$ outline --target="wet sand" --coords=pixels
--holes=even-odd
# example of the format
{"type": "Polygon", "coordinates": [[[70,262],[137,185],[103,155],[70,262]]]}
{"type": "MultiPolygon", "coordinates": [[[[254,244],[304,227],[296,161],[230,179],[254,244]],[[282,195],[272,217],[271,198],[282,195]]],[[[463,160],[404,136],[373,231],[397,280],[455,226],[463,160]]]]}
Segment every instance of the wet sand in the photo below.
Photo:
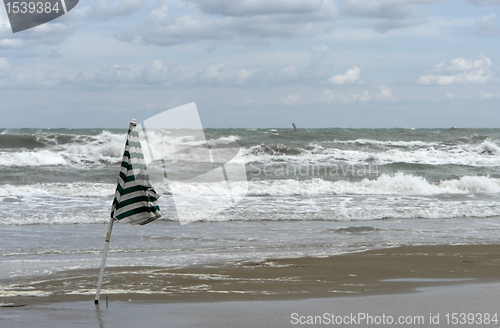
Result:
{"type": "MultiPolygon", "coordinates": [[[[273,259],[249,261],[217,263],[209,266],[196,266],[178,269],[155,267],[119,267],[107,268],[102,289],[101,305],[107,296],[110,302],[124,301],[139,302],[149,301],[165,303],[259,301],[294,300],[319,298],[369,296],[387,294],[411,293],[422,287],[448,286],[461,284],[500,283],[500,245],[458,245],[454,246],[413,246],[384,249],[320,258],[273,259]]],[[[61,272],[45,276],[11,278],[0,281],[0,303],[3,308],[54,302],[93,301],[99,269],[61,272]]]]}
{"type": "Polygon", "coordinates": [[[15,328],[47,327],[56,328],[78,327],[125,328],[147,327],[152,328],[175,328],[179,327],[200,328],[229,328],[240,327],[263,328],[296,327],[300,326],[315,327],[389,327],[393,326],[406,327],[500,327],[499,321],[493,322],[500,314],[499,304],[500,283],[436,287],[430,287],[419,293],[405,294],[322,298],[318,299],[233,302],[177,303],[145,302],[136,301],[126,302],[110,302],[108,308],[103,303],[97,309],[92,302],[62,302],[47,304],[39,304],[18,308],[0,308],[0,326],[15,328]],[[474,314],[472,320],[467,319],[462,325],[460,316],[454,315],[458,319],[453,319],[453,314],[474,314]]]}

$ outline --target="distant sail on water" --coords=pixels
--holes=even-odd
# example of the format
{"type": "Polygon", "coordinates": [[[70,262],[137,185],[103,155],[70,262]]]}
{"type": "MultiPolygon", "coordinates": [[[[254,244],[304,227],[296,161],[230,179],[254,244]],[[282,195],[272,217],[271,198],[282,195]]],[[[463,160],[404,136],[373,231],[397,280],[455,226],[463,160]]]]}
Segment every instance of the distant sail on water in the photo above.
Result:
{"type": "Polygon", "coordinates": [[[297,131],[297,127],[296,127],[295,123],[292,123],[292,125],[295,131],[297,131]]]}
{"type": "MultiPolygon", "coordinates": [[[[148,165],[151,179],[159,193],[170,194],[175,206],[177,216],[181,224],[204,219],[215,215],[227,209],[233,208],[247,194],[248,186],[245,163],[239,144],[233,141],[221,140],[207,140],[203,129],[195,103],[190,103],[158,114],[142,122],[142,138],[146,164],[148,165]]],[[[163,197],[164,201],[169,198],[163,197]]]]}

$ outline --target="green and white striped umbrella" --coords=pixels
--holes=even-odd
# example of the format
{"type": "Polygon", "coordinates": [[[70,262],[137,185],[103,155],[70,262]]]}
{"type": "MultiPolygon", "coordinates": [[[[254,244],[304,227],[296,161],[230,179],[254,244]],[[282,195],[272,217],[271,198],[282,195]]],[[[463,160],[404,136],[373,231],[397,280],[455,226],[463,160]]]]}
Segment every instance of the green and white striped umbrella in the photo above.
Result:
{"type": "Polygon", "coordinates": [[[138,224],[143,225],[161,217],[160,209],[157,203],[159,196],[153,188],[147,170],[136,125],[136,121],[132,120],[130,124],[116,190],[112,206],[111,218],[122,223],[138,224]]]}

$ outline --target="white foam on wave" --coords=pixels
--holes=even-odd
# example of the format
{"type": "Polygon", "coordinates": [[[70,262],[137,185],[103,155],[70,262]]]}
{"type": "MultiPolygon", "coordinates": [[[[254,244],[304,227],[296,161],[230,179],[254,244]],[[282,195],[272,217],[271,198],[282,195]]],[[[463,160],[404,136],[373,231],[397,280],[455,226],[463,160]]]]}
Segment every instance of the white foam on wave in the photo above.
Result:
{"type": "Polygon", "coordinates": [[[98,213],[92,212],[88,213],[74,212],[61,213],[47,212],[42,212],[31,212],[29,215],[24,213],[16,213],[6,216],[0,216],[0,225],[50,225],[73,224],[101,224],[109,222],[109,212],[103,213],[98,213]]]}
{"type": "Polygon", "coordinates": [[[123,154],[125,136],[120,134],[115,134],[104,131],[97,136],[69,136],[74,139],[71,143],[58,144],[54,137],[40,136],[38,140],[43,141],[48,145],[47,148],[29,151],[24,151],[0,152],[0,166],[19,167],[53,166],[62,165],[74,165],[98,163],[119,163],[123,154]]]}
{"type": "Polygon", "coordinates": [[[36,183],[38,184],[22,185],[9,185],[11,184],[0,185],[0,197],[46,197],[110,197],[114,196],[116,185],[114,184],[100,183],[36,183]]]}
{"type": "MultiPolygon", "coordinates": [[[[500,217],[500,202],[470,200],[438,201],[421,196],[399,196],[395,197],[371,196],[351,196],[333,195],[326,198],[306,199],[301,196],[289,196],[270,199],[252,198],[236,206],[236,210],[230,209],[226,212],[220,213],[203,219],[203,221],[214,222],[239,221],[366,221],[396,219],[435,219],[500,217]]],[[[407,224],[412,224],[410,220],[407,224]]]]}
{"type": "Polygon", "coordinates": [[[245,157],[248,162],[254,162],[268,164],[272,163],[311,164],[320,163],[343,162],[354,164],[359,163],[367,163],[379,165],[386,165],[396,163],[421,164],[432,165],[449,165],[484,166],[489,167],[496,166],[500,166],[500,147],[494,142],[490,140],[486,140],[479,144],[443,145],[436,147],[431,146],[412,150],[390,149],[383,151],[345,150],[333,148],[325,148],[316,144],[311,144],[304,148],[295,149],[295,153],[289,154],[281,152],[279,147],[272,148],[265,145],[258,145],[245,150],[245,157]]]}
{"type": "MultiPolygon", "coordinates": [[[[68,143],[58,144],[55,135],[48,136],[41,136],[39,139],[49,146],[47,148],[29,151],[0,152],[0,166],[17,167],[54,166],[60,165],[79,166],[106,164],[120,164],[123,155],[125,140],[125,134],[116,134],[105,131],[95,136],[79,135],[75,136],[71,135],[72,141],[68,143]]],[[[188,137],[177,138],[168,134],[167,132],[159,133],[152,132],[148,133],[148,138],[153,142],[162,144],[167,146],[168,153],[173,153],[185,148],[186,146],[193,147],[206,145],[206,141],[192,140],[188,137]]],[[[239,140],[237,136],[231,135],[218,138],[213,141],[219,144],[228,144],[239,140]]],[[[187,159],[195,161],[200,159],[196,157],[197,152],[192,152],[192,156],[187,159]]]]}
{"type": "Polygon", "coordinates": [[[500,180],[488,177],[480,176],[465,176],[458,179],[442,181],[435,183],[431,183],[424,178],[410,174],[398,173],[394,175],[381,174],[377,179],[364,179],[360,181],[354,182],[344,180],[332,181],[326,181],[322,179],[314,179],[301,181],[292,179],[282,180],[272,180],[252,181],[249,185],[249,190],[248,195],[313,195],[336,194],[403,194],[408,195],[413,194],[418,195],[480,193],[500,193],[500,180]]]}
{"type": "MultiPolygon", "coordinates": [[[[425,178],[410,174],[399,173],[392,175],[383,174],[375,179],[366,178],[360,181],[349,181],[345,180],[329,181],[318,178],[307,180],[284,179],[280,180],[256,180],[248,181],[248,196],[312,195],[345,194],[368,194],[423,195],[446,194],[485,193],[500,193],[500,179],[483,176],[464,176],[459,179],[446,180],[435,182],[429,182],[425,178]]],[[[28,185],[0,185],[0,197],[113,197],[117,185],[109,183],[37,183],[28,185]]],[[[170,182],[170,186],[176,193],[188,195],[222,195],[227,193],[227,181],[218,182],[195,182],[191,183],[175,182],[170,182]]],[[[246,182],[231,181],[231,187],[236,195],[241,190],[246,190],[246,182]]],[[[155,188],[160,192],[165,189],[162,183],[156,183],[155,188]]]]}
{"type": "Polygon", "coordinates": [[[68,162],[75,163],[89,162],[94,163],[104,162],[107,163],[119,163],[122,158],[125,140],[125,136],[123,135],[113,134],[105,131],[96,136],[93,140],[86,143],[73,143],[65,145],[61,153],[68,162]]]}
{"type": "Polygon", "coordinates": [[[386,146],[409,147],[426,147],[440,145],[436,142],[429,142],[416,140],[414,141],[384,141],[369,139],[358,139],[354,140],[335,140],[328,143],[338,144],[361,145],[369,145],[386,146]]]}
{"type": "MultiPolygon", "coordinates": [[[[370,179],[366,178],[360,181],[349,181],[345,180],[329,181],[318,178],[307,180],[286,179],[276,180],[256,180],[248,181],[248,196],[275,196],[298,195],[327,195],[340,194],[365,195],[369,194],[380,195],[426,195],[449,194],[490,193],[500,193],[500,179],[483,176],[464,176],[459,179],[446,180],[435,182],[429,182],[423,177],[407,174],[401,172],[393,175],[382,174],[377,179],[370,179]]],[[[174,193],[205,196],[222,195],[227,194],[227,184],[225,180],[220,182],[192,183],[175,182],[171,184],[174,193]]],[[[235,193],[239,190],[244,190],[245,183],[234,181],[231,186],[235,193]]],[[[163,190],[161,184],[155,186],[159,191],[163,190]]]]}
{"type": "MultiPolygon", "coordinates": [[[[483,176],[464,176],[459,179],[446,180],[435,182],[429,182],[425,178],[410,174],[398,173],[393,175],[382,174],[377,179],[370,179],[366,178],[360,181],[349,181],[345,180],[329,181],[318,178],[307,180],[284,179],[280,180],[258,180],[248,181],[248,196],[313,195],[344,194],[379,194],[412,195],[456,194],[479,193],[500,193],[500,179],[483,176]]],[[[0,197],[86,197],[113,197],[117,185],[108,183],[38,183],[29,185],[0,185],[0,197]]],[[[191,183],[171,182],[169,188],[173,188],[175,192],[180,194],[205,195],[210,196],[227,194],[227,181],[219,182],[195,182],[191,183]]],[[[233,181],[231,186],[235,194],[245,189],[246,182],[233,181]]],[[[158,183],[154,187],[160,192],[164,189],[162,184],[158,183]]]]}
{"type": "MultiPolygon", "coordinates": [[[[375,179],[366,179],[356,182],[344,181],[328,181],[317,179],[303,181],[291,180],[278,180],[250,181],[247,197],[233,209],[205,218],[204,221],[262,220],[298,220],[303,221],[314,220],[353,221],[388,219],[409,219],[418,218],[437,219],[463,217],[483,217],[500,216],[500,202],[491,201],[492,197],[500,192],[500,180],[482,176],[465,176],[461,178],[431,183],[421,177],[401,173],[393,175],[382,175],[375,179]],[[433,196],[441,194],[457,194],[453,197],[437,198],[433,196]]],[[[14,186],[6,185],[0,187],[0,225],[32,225],[87,224],[106,223],[109,219],[109,212],[115,188],[115,184],[64,184],[38,184],[31,186],[14,186]]],[[[222,200],[228,204],[232,204],[232,200],[244,182],[231,182],[232,197],[227,192],[227,182],[205,183],[175,183],[174,192],[195,197],[204,196],[218,202],[222,200]]],[[[165,220],[176,220],[175,209],[169,202],[170,197],[162,195],[159,202],[165,220]]],[[[155,185],[156,190],[162,194],[161,185],[155,185]]],[[[200,203],[191,202],[194,210],[200,203]]]]}
{"type": "Polygon", "coordinates": [[[38,151],[7,152],[0,152],[0,166],[8,166],[12,167],[21,166],[47,166],[68,165],[62,154],[54,151],[46,150],[40,150],[38,151]]]}

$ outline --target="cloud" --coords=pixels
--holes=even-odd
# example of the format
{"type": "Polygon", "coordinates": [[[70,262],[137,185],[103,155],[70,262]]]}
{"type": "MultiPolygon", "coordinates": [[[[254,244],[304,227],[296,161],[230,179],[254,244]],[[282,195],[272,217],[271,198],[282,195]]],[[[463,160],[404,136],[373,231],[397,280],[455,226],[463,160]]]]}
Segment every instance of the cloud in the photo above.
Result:
{"type": "Polygon", "coordinates": [[[193,78],[192,83],[202,82],[206,82],[213,85],[214,82],[216,82],[220,85],[222,83],[227,83],[228,85],[236,83],[238,84],[242,84],[248,81],[260,71],[260,69],[247,69],[243,68],[234,70],[227,70],[223,64],[212,64],[207,67],[201,72],[194,74],[193,78]]]}
{"type": "Polygon", "coordinates": [[[2,57],[0,57],[0,79],[5,78],[9,77],[10,65],[6,58],[2,57]]]}
{"type": "Polygon", "coordinates": [[[341,5],[339,11],[341,15],[360,17],[366,19],[365,25],[370,27],[379,32],[384,33],[393,29],[403,28],[422,24],[425,20],[426,15],[419,13],[419,4],[431,4],[439,2],[441,0],[373,0],[369,1],[361,0],[344,0],[341,5]]]}
{"type": "Polygon", "coordinates": [[[205,13],[235,17],[240,16],[270,15],[275,14],[294,14],[305,15],[313,13],[314,14],[319,14],[318,8],[327,9],[335,8],[331,1],[325,0],[310,0],[306,1],[300,0],[275,0],[271,1],[267,0],[242,0],[238,1],[232,0],[184,0],[196,5],[205,13]]]}
{"type": "Polygon", "coordinates": [[[245,82],[252,77],[255,73],[259,71],[259,69],[251,69],[253,70],[245,69],[239,69],[236,73],[236,81],[241,84],[245,82]]]}
{"type": "Polygon", "coordinates": [[[393,96],[392,91],[389,87],[385,86],[380,86],[378,92],[373,93],[366,90],[360,93],[352,92],[347,92],[341,93],[332,91],[327,89],[323,93],[322,97],[315,99],[316,102],[321,103],[350,103],[361,102],[378,101],[382,102],[387,101],[393,101],[398,100],[393,96]]]}
{"type": "Polygon", "coordinates": [[[326,45],[322,43],[320,44],[316,44],[312,45],[311,50],[314,52],[319,53],[323,53],[328,51],[329,49],[330,48],[326,45]]]}
{"type": "Polygon", "coordinates": [[[114,66],[101,68],[94,77],[92,81],[102,84],[111,84],[115,85],[124,84],[128,84],[134,81],[136,77],[140,74],[140,71],[132,66],[126,65],[127,66],[115,65],[114,66]]]}
{"type": "Polygon", "coordinates": [[[280,75],[287,79],[293,79],[297,78],[299,72],[297,68],[293,65],[291,65],[280,70],[280,75]]]}
{"type": "Polygon", "coordinates": [[[36,69],[28,72],[23,72],[11,71],[8,78],[4,80],[0,80],[0,86],[5,87],[15,88],[30,89],[44,89],[59,85],[66,85],[68,81],[66,77],[57,75],[51,70],[36,69]]]}
{"type": "Polygon", "coordinates": [[[0,72],[6,72],[10,69],[10,65],[6,58],[2,57],[0,57],[0,72]]]}
{"type": "Polygon", "coordinates": [[[103,0],[94,0],[89,13],[90,18],[99,21],[107,21],[117,17],[123,16],[127,16],[139,10],[142,5],[142,0],[121,0],[117,1],[103,0]]]}
{"type": "Polygon", "coordinates": [[[220,40],[230,37],[229,29],[231,21],[230,19],[212,19],[205,17],[195,17],[188,15],[183,15],[179,17],[172,17],[169,13],[167,5],[163,5],[157,9],[153,10],[143,23],[137,26],[129,28],[121,32],[118,36],[119,40],[128,42],[141,43],[146,45],[155,44],[155,45],[168,46],[193,42],[220,40]]]}
{"type": "Polygon", "coordinates": [[[391,101],[396,100],[392,93],[392,89],[386,86],[380,86],[379,88],[379,92],[374,95],[375,99],[379,101],[391,101]]]}
{"type": "Polygon", "coordinates": [[[337,9],[333,1],[323,0],[301,1],[303,0],[252,1],[248,0],[244,1],[217,0],[213,1],[193,0],[187,0],[200,12],[189,14],[177,15],[171,12],[165,3],[151,11],[150,15],[140,24],[128,28],[117,36],[122,41],[165,46],[181,44],[203,42],[215,42],[219,40],[235,40],[239,42],[252,40],[260,42],[272,38],[292,38],[300,36],[309,36],[326,33],[333,30],[335,21],[337,17],[337,9]]]}
{"type": "Polygon", "coordinates": [[[468,2],[475,5],[480,6],[485,6],[500,5],[500,0],[467,0],[467,2],[468,2]]]}
{"type": "Polygon", "coordinates": [[[500,98],[500,92],[494,93],[490,93],[483,91],[481,91],[480,96],[480,98],[485,99],[500,98]]]}
{"type": "Polygon", "coordinates": [[[456,95],[450,92],[448,92],[445,94],[445,98],[449,100],[452,100],[456,98],[456,95]]]}
{"type": "Polygon", "coordinates": [[[475,27],[470,30],[470,34],[471,33],[478,36],[485,36],[489,37],[496,36],[500,35],[500,30],[496,25],[495,27],[495,22],[498,17],[496,14],[492,13],[493,14],[482,16],[479,20],[475,22],[475,27]]]}
{"type": "Polygon", "coordinates": [[[434,69],[436,71],[446,73],[444,74],[432,74],[424,75],[418,78],[417,83],[424,85],[430,85],[434,84],[441,85],[464,84],[475,83],[484,84],[490,82],[493,78],[493,72],[491,71],[492,63],[490,59],[484,55],[480,55],[479,59],[475,60],[466,59],[462,57],[457,58],[452,60],[448,66],[446,66],[444,61],[438,64],[434,69]]]}
{"type": "Polygon", "coordinates": [[[331,77],[328,81],[329,83],[337,85],[341,85],[350,84],[354,83],[359,80],[361,72],[361,71],[358,67],[354,66],[352,69],[348,69],[346,73],[342,75],[335,75],[331,77]]]}
{"type": "MultiPolygon", "coordinates": [[[[9,69],[9,78],[2,81],[1,86],[5,88],[24,89],[70,89],[74,88],[79,89],[100,89],[108,87],[132,87],[144,85],[165,85],[175,79],[171,75],[171,69],[165,67],[161,61],[155,60],[151,64],[145,65],[117,65],[101,67],[95,75],[86,75],[79,73],[74,77],[70,77],[63,74],[58,74],[52,70],[40,69],[32,70],[30,69],[26,70],[16,67],[9,69]]],[[[0,65],[1,67],[3,62],[0,57],[0,65]]],[[[0,77],[2,71],[0,67],[0,77]]]]}
{"type": "Polygon", "coordinates": [[[18,33],[12,33],[11,27],[5,10],[0,10],[0,49],[15,50],[20,50],[32,48],[41,45],[57,45],[62,43],[81,26],[88,27],[89,24],[98,21],[107,21],[120,16],[127,16],[139,10],[144,0],[102,0],[84,1],[82,0],[77,7],[70,12],[52,21],[18,33]]]}
{"type": "Polygon", "coordinates": [[[170,86],[179,88],[200,86],[221,87],[231,87],[245,85],[253,85],[260,86],[286,82],[277,72],[265,72],[260,68],[228,68],[221,64],[212,64],[204,67],[186,66],[180,66],[173,64],[167,65],[160,60],[155,60],[147,64],[102,66],[95,74],[86,74],[82,72],[72,77],[52,71],[40,69],[35,72],[20,67],[10,68],[8,62],[0,57],[0,78],[9,74],[10,78],[2,80],[1,86],[8,88],[41,88],[68,89],[75,88],[79,89],[100,90],[108,88],[115,88],[128,89],[133,88],[170,86]]]}
{"type": "Polygon", "coordinates": [[[18,33],[13,33],[5,10],[0,8],[0,49],[5,50],[14,50],[30,48],[39,45],[51,45],[63,43],[66,39],[68,35],[72,34],[76,30],[77,24],[65,15],[57,18],[55,20],[18,33]]]}
{"type": "Polygon", "coordinates": [[[201,77],[208,82],[217,81],[219,82],[227,79],[227,75],[223,71],[224,65],[222,64],[213,64],[215,65],[211,65],[206,68],[204,73],[201,77]]]}
{"type": "Polygon", "coordinates": [[[286,105],[289,106],[301,104],[303,100],[302,96],[299,94],[295,94],[291,95],[285,95],[280,98],[281,103],[286,105]]]}

